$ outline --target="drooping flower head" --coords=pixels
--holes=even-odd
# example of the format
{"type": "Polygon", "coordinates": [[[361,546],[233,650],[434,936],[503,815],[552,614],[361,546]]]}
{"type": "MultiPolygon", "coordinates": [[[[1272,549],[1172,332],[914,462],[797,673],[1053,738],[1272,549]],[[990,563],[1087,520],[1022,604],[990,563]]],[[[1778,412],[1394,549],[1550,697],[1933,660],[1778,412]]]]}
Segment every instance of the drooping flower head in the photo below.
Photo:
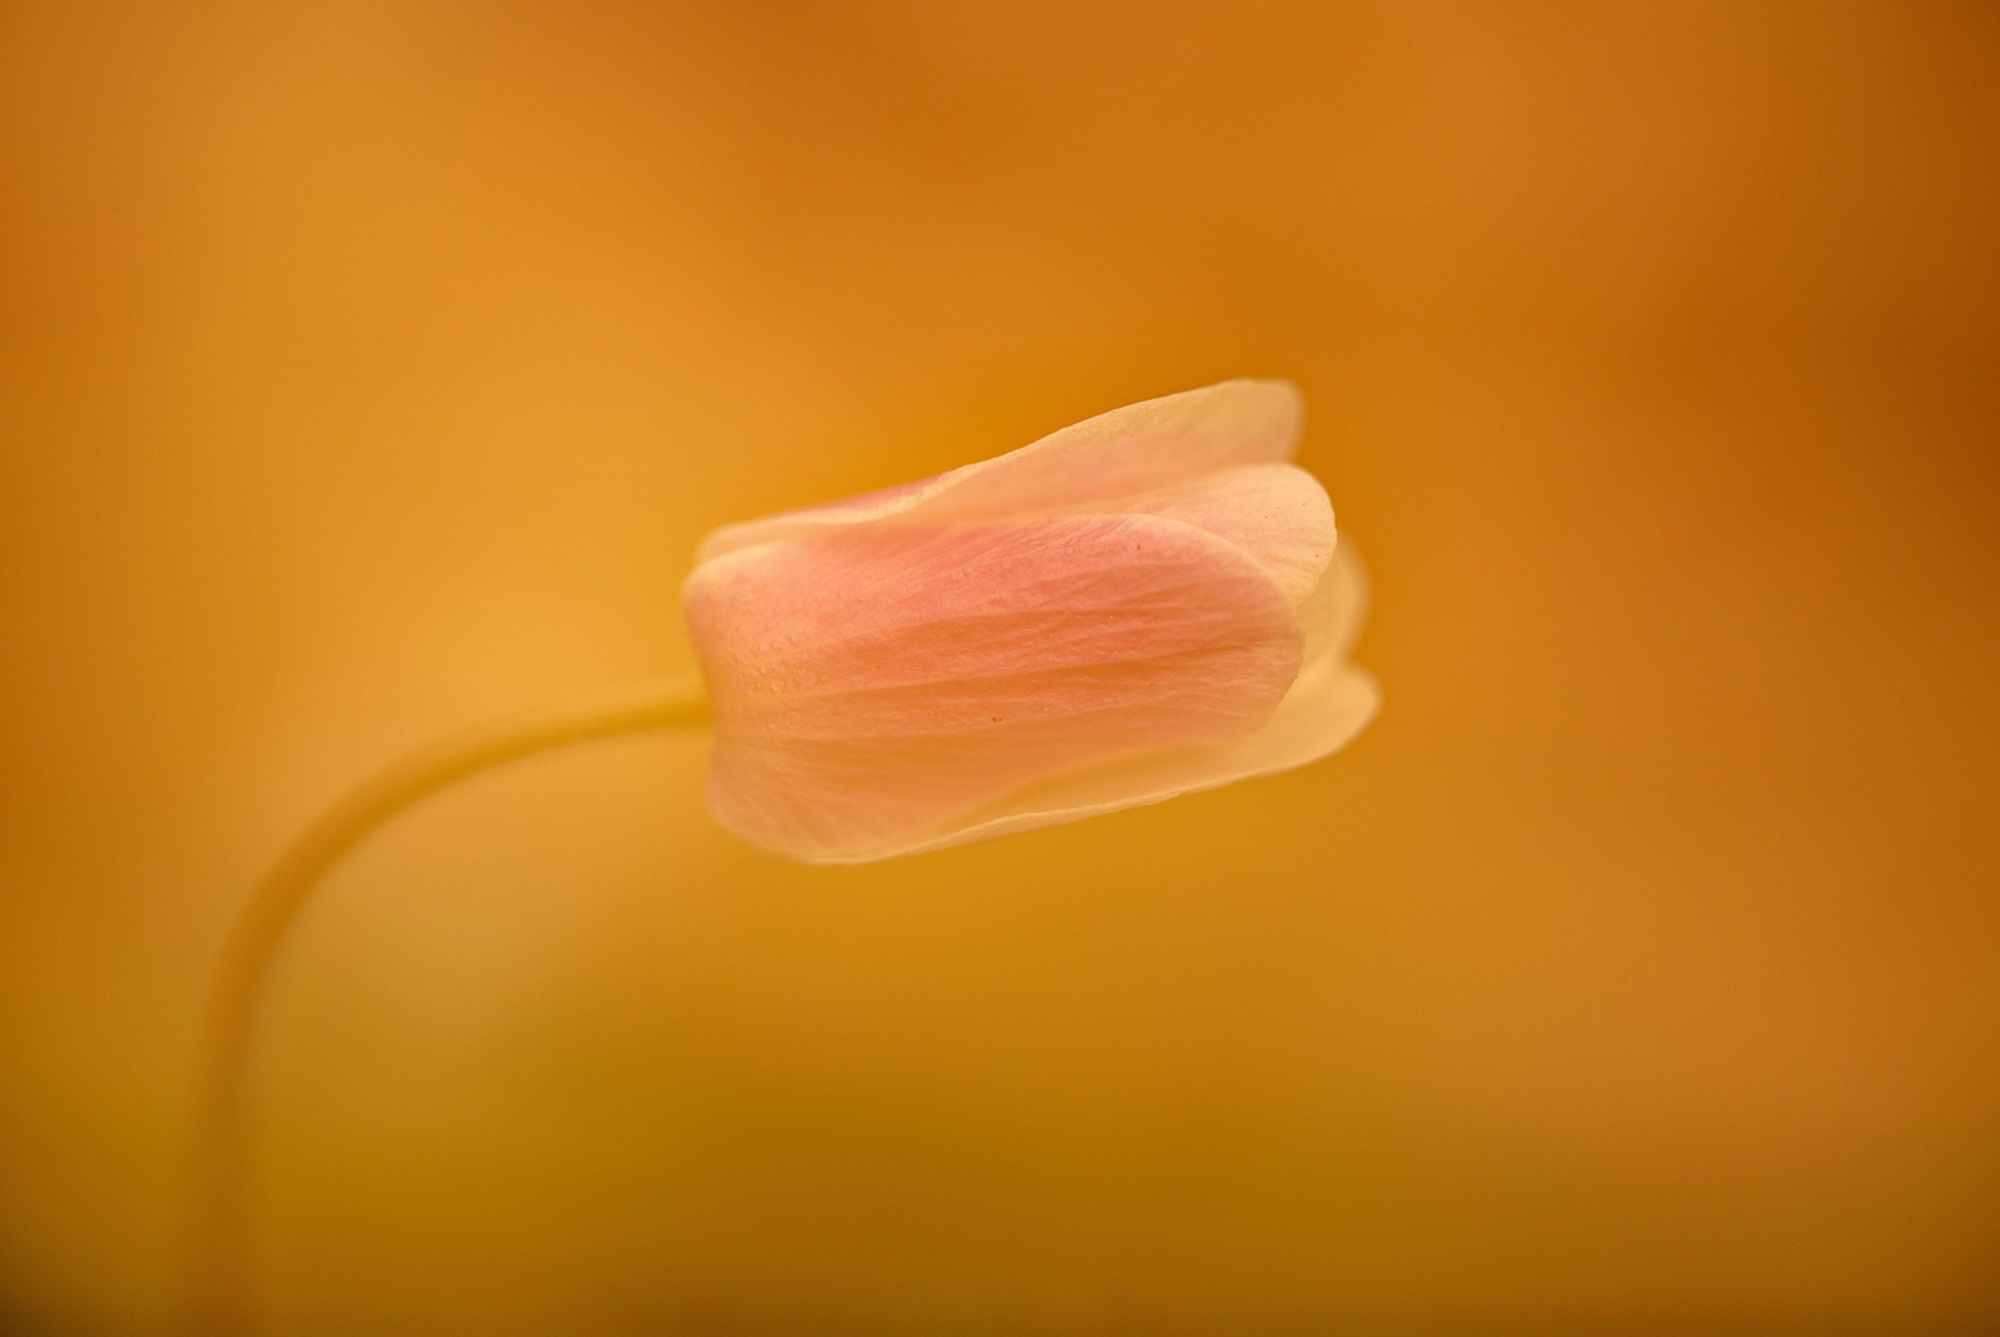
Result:
{"type": "Polygon", "coordinates": [[[1364,608],[1359,564],[1337,547],[1333,510],[1319,482],[1290,462],[1302,425],[1302,398],[1290,383],[1238,380],[1128,406],[1076,424],[1023,448],[916,484],[717,530],[702,543],[683,601],[716,714],[710,801],[718,821],[757,845],[810,862],[856,862],[933,848],[1115,810],[1306,763],[1341,748],[1372,718],[1380,698],[1372,678],[1345,660],[1364,608]]]}

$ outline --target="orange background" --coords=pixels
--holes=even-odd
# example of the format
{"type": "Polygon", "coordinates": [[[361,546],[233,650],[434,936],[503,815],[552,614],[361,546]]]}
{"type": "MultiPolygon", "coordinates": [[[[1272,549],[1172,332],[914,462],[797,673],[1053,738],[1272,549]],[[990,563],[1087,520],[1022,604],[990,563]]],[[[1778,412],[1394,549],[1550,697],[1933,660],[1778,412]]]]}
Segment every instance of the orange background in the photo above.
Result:
{"type": "Polygon", "coordinates": [[[0,1328],[145,1332],[171,1309],[198,998],[231,909],[290,832],[377,763],[457,725],[691,664],[674,592],[711,525],[939,471],[1121,403],[1242,373],[1295,377],[1310,397],[1306,452],[1374,573],[1378,605],[1359,655],[1385,682],[1387,711],[1350,752],[1309,770],[1078,826],[869,868],[800,870],[740,847],[703,815],[698,741],[610,744],[491,774],[400,821],[333,877],[281,965],[259,1060],[258,1212],[270,1302],[280,1331],[1113,1333],[1952,1329],[1991,1311],[2000,1096],[1994,888],[1994,68],[2000,24],[1988,5],[337,5],[193,15],[9,6],[0,35],[4,135],[4,800],[0,852],[0,1328]]]}

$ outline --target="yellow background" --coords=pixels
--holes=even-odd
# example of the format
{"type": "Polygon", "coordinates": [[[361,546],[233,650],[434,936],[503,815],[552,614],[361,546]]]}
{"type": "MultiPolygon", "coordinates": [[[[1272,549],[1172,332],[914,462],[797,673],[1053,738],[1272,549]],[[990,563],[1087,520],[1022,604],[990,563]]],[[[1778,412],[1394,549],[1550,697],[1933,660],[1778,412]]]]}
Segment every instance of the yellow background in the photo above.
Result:
{"type": "Polygon", "coordinates": [[[458,725],[691,664],[675,590],[706,527],[943,470],[1124,402],[1240,374],[1292,376],[1310,398],[1305,454],[1374,572],[1378,603],[1359,655],[1385,682],[1387,711],[1348,753],[1309,770],[1096,822],[871,868],[800,870],[740,847],[704,816],[698,740],[603,745],[490,775],[400,821],[333,877],[282,963],[259,1054],[258,1212],[270,1301],[282,1331],[959,1333],[1951,1330],[1988,1313],[2000,1172],[1994,820],[1994,8],[1943,4],[1097,6],[1037,5],[10,6],[0,26],[4,794],[0,845],[0,1329],[143,1332],[170,1312],[198,997],[232,907],[288,834],[374,765],[458,725]]]}

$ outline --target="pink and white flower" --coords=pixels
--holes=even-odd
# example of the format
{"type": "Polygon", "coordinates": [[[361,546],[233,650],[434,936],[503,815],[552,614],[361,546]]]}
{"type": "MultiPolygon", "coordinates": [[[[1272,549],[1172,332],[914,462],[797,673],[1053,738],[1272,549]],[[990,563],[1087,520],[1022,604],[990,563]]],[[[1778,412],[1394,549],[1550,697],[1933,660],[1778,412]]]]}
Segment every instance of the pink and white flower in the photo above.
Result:
{"type": "Polygon", "coordinates": [[[703,541],[683,601],[715,709],[716,737],[708,795],[719,822],[761,847],[810,862],[860,862],[1100,814],[1311,762],[1341,748],[1365,726],[1380,703],[1374,680],[1346,659],[1365,607],[1359,564],[1337,544],[1332,507],[1318,482],[1291,462],[1302,423],[1302,397],[1290,383],[1238,380],[1128,406],[1076,424],[1021,449],[927,480],[833,505],[724,527],[703,541]]]}

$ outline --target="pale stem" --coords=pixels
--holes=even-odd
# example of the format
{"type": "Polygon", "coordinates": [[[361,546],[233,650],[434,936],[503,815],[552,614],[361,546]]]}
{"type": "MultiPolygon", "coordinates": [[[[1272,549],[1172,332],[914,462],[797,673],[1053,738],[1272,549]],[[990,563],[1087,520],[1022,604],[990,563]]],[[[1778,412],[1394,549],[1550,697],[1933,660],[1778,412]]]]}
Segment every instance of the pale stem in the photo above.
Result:
{"type": "Polygon", "coordinates": [[[579,743],[700,724],[708,717],[708,705],[698,681],[674,681],[637,687],[615,698],[475,728],[395,762],[347,794],[302,831],[255,886],[229,931],[212,987],[202,1040],[202,1070],[197,1113],[197,1205],[191,1314],[195,1332],[220,1335],[247,1331],[254,1314],[250,1239],[247,1224],[247,1107],[248,1063],[261,996],[276,955],[321,878],[369,834],[418,800],[478,772],[530,755],[579,743]]]}

